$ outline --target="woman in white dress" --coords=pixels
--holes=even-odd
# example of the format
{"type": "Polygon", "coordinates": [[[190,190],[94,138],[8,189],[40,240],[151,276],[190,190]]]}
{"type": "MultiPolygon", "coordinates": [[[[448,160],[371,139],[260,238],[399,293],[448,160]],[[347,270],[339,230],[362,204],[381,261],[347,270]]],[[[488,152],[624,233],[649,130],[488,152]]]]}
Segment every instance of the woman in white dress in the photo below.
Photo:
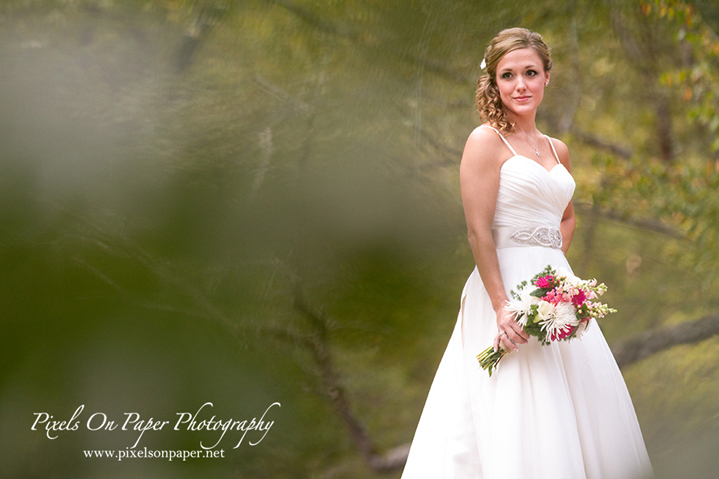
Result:
{"type": "Polygon", "coordinates": [[[458,320],[430,390],[403,473],[402,479],[634,479],[652,477],[652,470],[631,400],[619,369],[598,326],[594,323],[580,339],[541,346],[504,309],[509,290],[548,266],[570,268],[564,256],[572,240],[575,222],[571,198],[575,188],[567,146],[540,133],[535,126],[536,113],[550,79],[551,62],[549,51],[539,34],[518,27],[500,32],[485,51],[486,74],[479,78],[476,100],[483,125],[472,132],[466,144],[460,167],[460,182],[470,244],[476,265],[462,292],[458,320]],[[501,345],[515,351],[505,357],[492,377],[479,367],[476,355],[490,345],[501,345]]]}

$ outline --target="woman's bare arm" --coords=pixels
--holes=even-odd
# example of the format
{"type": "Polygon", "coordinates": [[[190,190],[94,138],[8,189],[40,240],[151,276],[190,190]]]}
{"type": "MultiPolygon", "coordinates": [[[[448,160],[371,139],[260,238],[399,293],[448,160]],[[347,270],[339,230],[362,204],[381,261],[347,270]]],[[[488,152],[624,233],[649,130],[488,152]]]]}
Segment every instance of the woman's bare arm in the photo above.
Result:
{"type": "Polygon", "coordinates": [[[460,184],[469,240],[476,266],[491,300],[492,306],[496,313],[499,332],[506,331],[508,336],[498,334],[495,338],[495,350],[501,340],[508,348],[516,349],[512,341],[517,344],[527,343],[528,335],[504,308],[508,299],[502,279],[495,245],[492,235],[492,224],[494,218],[502,158],[507,155],[506,148],[495,132],[487,128],[477,128],[472,132],[466,143],[460,167],[460,184]]]}

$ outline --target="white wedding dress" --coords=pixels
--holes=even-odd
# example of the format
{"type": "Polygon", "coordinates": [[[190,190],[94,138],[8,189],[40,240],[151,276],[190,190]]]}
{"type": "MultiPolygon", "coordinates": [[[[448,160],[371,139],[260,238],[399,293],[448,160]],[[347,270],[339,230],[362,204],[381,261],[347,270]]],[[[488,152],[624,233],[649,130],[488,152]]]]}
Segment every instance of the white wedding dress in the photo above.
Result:
{"type": "MultiPolygon", "coordinates": [[[[497,331],[496,317],[476,266],[463,289],[457,322],[433,382],[412,443],[402,479],[634,479],[652,477],[652,470],[632,403],[618,366],[597,324],[592,324],[582,338],[543,346],[534,338],[514,352],[504,357],[492,377],[479,367],[476,355],[492,344],[497,331]]],[[[560,162],[549,171],[536,161],[516,154],[507,141],[502,138],[513,154],[502,166],[493,229],[503,282],[508,291],[550,265],[571,270],[561,250],[558,230],[563,213],[574,192],[575,184],[571,175],[560,162]]]]}

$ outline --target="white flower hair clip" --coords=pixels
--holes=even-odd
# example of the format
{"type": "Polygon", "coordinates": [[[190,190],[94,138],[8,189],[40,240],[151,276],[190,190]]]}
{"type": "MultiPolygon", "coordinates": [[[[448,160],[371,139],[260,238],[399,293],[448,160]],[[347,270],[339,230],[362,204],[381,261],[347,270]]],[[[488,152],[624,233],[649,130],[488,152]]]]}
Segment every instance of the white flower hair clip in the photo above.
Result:
{"type": "Polygon", "coordinates": [[[484,70],[486,69],[486,61],[483,57],[482,63],[481,61],[480,67],[483,71],[484,70]]]}

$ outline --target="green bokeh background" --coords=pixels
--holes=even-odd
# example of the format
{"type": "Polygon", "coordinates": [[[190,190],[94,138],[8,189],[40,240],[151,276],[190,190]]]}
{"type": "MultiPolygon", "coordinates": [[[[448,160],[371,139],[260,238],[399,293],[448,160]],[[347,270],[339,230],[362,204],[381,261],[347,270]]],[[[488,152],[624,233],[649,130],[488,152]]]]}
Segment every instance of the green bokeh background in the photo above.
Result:
{"type": "MultiPolygon", "coordinates": [[[[473,107],[473,93],[484,46],[502,28],[521,25],[540,31],[553,49],[555,66],[538,122],[539,129],[569,144],[577,187],[578,228],[569,258],[579,276],[599,278],[611,287],[605,299],[620,311],[600,325],[611,344],[650,329],[697,319],[718,310],[716,254],[710,243],[717,230],[716,176],[712,96],[701,90],[706,75],[688,86],[672,81],[690,47],[708,52],[685,60],[696,72],[717,59],[710,44],[677,35],[684,17],[660,13],[662,8],[693,7],[694,28],[717,29],[719,10],[712,2],[434,1],[7,0],[0,8],[0,469],[7,478],[179,477],[330,478],[400,477],[400,471],[373,472],[353,443],[307,341],[322,345],[353,416],[364,426],[379,454],[410,442],[433,376],[456,319],[460,290],[473,267],[459,195],[458,167],[465,138],[479,122],[473,107]],[[135,443],[136,431],[89,432],[84,423],[98,411],[121,423],[128,412],[174,424],[179,412],[194,412],[208,400],[220,420],[258,418],[274,401],[282,404],[267,414],[275,423],[261,443],[233,448],[240,434],[227,433],[224,460],[85,459],[84,449],[123,449],[135,443]],[[85,406],[78,431],[62,431],[54,441],[30,427],[39,411],[66,421],[80,404],[85,406]],[[654,99],[665,94],[673,129],[673,159],[661,160],[654,99]],[[648,49],[647,66],[634,61],[624,34],[648,49]],[[627,158],[586,139],[587,133],[632,150],[627,158]]],[[[669,349],[623,369],[658,477],[712,478],[719,444],[719,341],[712,339],[669,349]]],[[[154,449],[197,449],[200,441],[215,442],[218,433],[165,430],[146,432],[139,445],[154,449]]]]}

